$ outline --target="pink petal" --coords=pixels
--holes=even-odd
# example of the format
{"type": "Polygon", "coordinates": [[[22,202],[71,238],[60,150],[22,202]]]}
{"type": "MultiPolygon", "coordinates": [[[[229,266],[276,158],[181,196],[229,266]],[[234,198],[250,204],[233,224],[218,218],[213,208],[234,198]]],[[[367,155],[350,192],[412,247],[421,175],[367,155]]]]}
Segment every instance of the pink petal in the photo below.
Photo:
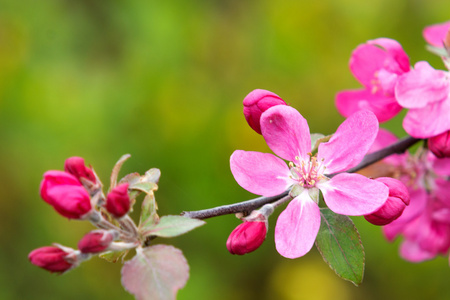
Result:
{"type": "Polygon", "coordinates": [[[409,58],[406,53],[403,49],[400,43],[392,39],[386,38],[377,38],[379,39],[370,40],[366,43],[373,45],[378,45],[385,49],[393,61],[391,62],[384,62],[384,67],[395,73],[399,74],[404,72],[408,72],[410,69],[410,65],[409,58]]]}
{"type": "Polygon", "coordinates": [[[262,134],[268,145],[273,152],[282,158],[290,161],[294,161],[296,156],[306,159],[307,153],[311,151],[311,144],[309,128],[307,122],[297,110],[291,107],[282,105],[278,105],[270,108],[262,114],[260,122],[262,134]]]}
{"type": "Polygon", "coordinates": [[[438,159],[440,158],[436,158],[432,161],[433,163],[433,170],[436,174],[444,176],[449,176],[450,174],[450,158],[444,158],[438,159]]]}
{"type": "Polygon", "coordinates": [[[385,60],[388,59],[389,55],[386,51],[376,46],[368,44],[360,44],[352,53],[351,58],[349,64],[350,69],[356,79],[360,82],[365,86],[371,86],[374,84],[372,82],[375,76],[376,71],[383,68],[385,60]]]}
{"type": "Polygon", "coordinates": [[[398,104],[394,97],[389,97],[385,96],[380,93],[371,93],[368,89],[360,90],[348,90],[337,93],[335,101],[337,109],[341,115],[348,117],[354,113],[361,110],[370,110],[375,114],[379,122],[385,122],[397,115],[401,111],[402,107],[398,105],[398,104]]]}
{"type": "Polygon", "coordinates": [[[398,103],[405,108],[420,108],[433,103],[445,100],[448,96],[450,91],[450,87],[446,72],[433,69],[426,61],[421,61],[415,64],[415,68],[409,72],[404,74],[399,78],[395,89],[395,93],[398,103]]]}
{"type": "Polygon", "coordinates": [[[398,219],[382,227],[383,233],[388,241],[390,242],[394,241],[394,240],[398,235],[402,234],[405,227],[406,226],[405,223],[400,223],[396,222],[398,219]]]}
{"type": "Polygon", "coordinates": [[[423,31],[423,35],[426,41],[430,44],[434,46],[442,48],[444,47],[443,43],[450,28],[450,22],[446,22],[444,23],[436,24],[425,27],[423,31]]]}
{"type": "Polygon", "coordinates": [[[405,209],[400,217],[396,220],[390,224],[385,226],[389,226],[394,223],[400,223],[404,224],[412,221],[422,214],[425,209],[427,203],[428,197],[427,192],[423,189],[420,188],[415,190],[409,190],[410,196],[410,203],[405,209]]]}
{"type": "Polygon", "coordinates": [[[435,254],[429,252],[422,249],[417,243],[413,241],[412,241],[407,240],[403,241],[400,247],[400,253],[401,257],[408,261],[417,263],[420,262],[424,261],[429,260],[435,257],[435,254]]]}
{"type": "Polygon", "coordinates": [[[320,183],[316,186],[323,192],[324,201],[331,210],[338,214],[358,216],[370,214],[380,208],[387,200],[389,191],[388,187],[382,183],[368,178],[359,174],[342,173],[335,176],[330,180],[326,182],[320,183]]]}
{"type": "Polygon", "coordinates": [[[428,104],[426,107],[414,109],[410,109],[403,120],[403,127],[407,133],[416,138],[427,138],[435,136],[444,132],[450,130],[450,97],[442,101],[428,104]]]}
{"type": "Polygon", "coordinates": [[[342,123],[328,142],[320,144],[318,150],[318,154],[319,162],[322,158],[326,168],[325,173],[330,174],[346,170],[357,165],[364,157],[377,136],[378,128],[378,122],[374,114],[369,111],[361,111],[352,115],[342,123]]]}
{"type": "Polygon", "coordinates": [[[272,196],[279,194],[285,191],[292,183],[289,177],[290,173],[289,168],[284,161],[272,154],[248,151],[238,150],[230,156],[230,166],[232,174],[239,185],[245,189],[257,195],[272,196]]]}
{"type": "Polygon", "coordinates": [[[320,211],[318,206],[309,196],[306,189],[302,194],[292,200],[284,211],[279,215],[275,229],[275,242],[277,251],[283,256],[291,259],[300,257],[309,252],[313,245],[320,227],[320,211]]]}

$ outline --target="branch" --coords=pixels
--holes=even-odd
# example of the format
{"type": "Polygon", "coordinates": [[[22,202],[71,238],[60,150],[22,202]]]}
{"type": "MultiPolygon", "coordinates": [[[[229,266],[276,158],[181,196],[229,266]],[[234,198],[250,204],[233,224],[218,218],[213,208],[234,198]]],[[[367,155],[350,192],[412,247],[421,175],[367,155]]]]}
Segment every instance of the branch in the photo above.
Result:
{"type": "MultiPolygon", "coordinates": [[[[203,219],[241,212],[251,212],[251,211],[259,208],[265,204],[274,202],[288,195],[290,190],[289,189],[278,195],[270,197],[260,197],[237,203],[196,211],[185,211],[181,213],[181,215],[192,218],[203,219]]],[[[356,166],[346,171],[349,173],[354,173],[392,154],[400,154],[421,140],[408,136],[387,147],[375,152],[366,155],[362,161],[356,166]]],[[[325,175],[330,178],[340,173],[325,175]]]]}

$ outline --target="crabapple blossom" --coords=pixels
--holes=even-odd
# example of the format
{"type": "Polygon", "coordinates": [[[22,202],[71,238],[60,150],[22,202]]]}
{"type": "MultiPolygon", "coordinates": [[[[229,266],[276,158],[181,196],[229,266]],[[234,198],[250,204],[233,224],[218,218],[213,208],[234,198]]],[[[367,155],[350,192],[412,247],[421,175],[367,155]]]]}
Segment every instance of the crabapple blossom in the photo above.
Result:
{"type": "Polygon", "coordinates": [[[243,101],[244,108],[243,112],[246,120],[250,127],[256,131],[257,133],[261,134],[260,122],[261,114],[268,109],[273,106],[278,105],[286,105],[285,101],[283,100],[277,95],[269,91],[260,89],[255,89],[246,96],[243,101]]]}
{"type": "Polygon", "coordinates": [[[416,138],[429,138],[450,130],[450,94],[450,82],[449,73],[444,71],[434,69],[426,61],[420,61],[415,64],[414,69],[400,77],[395,88],[395,93],[398,103],[403,107],[409,109],[403,121],[403,127],[407,133],[416,138]]]}
{"type": "Polygon", "coordinates": [[[238,150],[233,153],[230,159],[230,165],[233,176],[240,186],[253,193],[265,196],[273,196],[281,193],[290,187],[293,199],[279,216],[275,229],[275,240],[277,251],[286,258],[295,258],[305,255],[313,245],[320,226],[320,213],[318,203],[319,189],[322,193],[326,204],[335,213],[347,215],[363,215],[372,213],[384,204],[388,196],[388,188],[383,184],[358,174],[341,173],[329,179],[326,174],[339,173],[357,165],[362,159],[374,141],[378,130],[378,121],[371,111],[361,111],[354,114],[341,124],[334,135],[328,142],[320,144],[317,155],[311,155],[311,142],[308,124],[298,111],[290,106],[273,106],[263,113],[260,120],[262,134],[269,147],[278,157],[272,154],[238,150]],[[288,166],[282,159],[289,160],[288,166]]]}
{"type": "Polygon", "coordinates": [[[96,182],[96,178],[91,168],[86,167],[84,161],[84,159],[80,157],[71,157],[66,160],[64,165],[64,169],[66,172],[71,174],[80,180],[80,178],[83,178],[90,181],[94,184],[96,182]]]}
{"type": "Polygon", "coordinates": [[[84,188],[76,177],[66,172],[52,170],[54,171],[48,171],[44,174],[44,178],[41,183],[40,190],[40,194],[44,201],[51,205],[61,215],[70,219],[82,219],[88,215],[93,209],[88,192],[84,188]]]}
{"type": "Polygon", "coordinates": [[[409,193],[406,186],[400,181],[396,179],[388,177],[381,177],[376,179],[377,181],[381,182],[386,185],[389,189],[389,195],[387,200],[383,206],[376,211],[371,214],[364,216],[367,221],[375,225],[385,225],[390,223],[401,215],[410,202],[410,198],[409,193]]]}
{"type": "Polygon", "coordinates": [[[389,120],[399,113],[402,108],[397,102],[394,96],[394,91],[395,85],[400,75],[409,71],[410,67],[409,58],[397,41],[386,38],[380,38],[373,40],[369,40],[367,43],[359,45],[353,52],[349,63],[350,69],[354,76],[360,83],[364,85],[363,89],[340,91],[336,96],[336,106],[338,110],[343,116],[347,117],[356,112],[362,110],[371,110],[377,117],[380,123],[389,120]]]}
{"type": "Polygon", "coordinates": [[[448,131],[443,133],[429,139],[428,140],[428,147],[430,150],[436,157],[441,158],[450,157],[450,131],[448,131]]]}
{"type": "Polygon", "coordinates": [[[445,40],[450,29],[450,21],[448,21],[443,23],[431,25],[424,28],[423,33],[423,35],[426,41],[431,45],[437,47],[444,47],[445,40]]]}
{"type": "Polygon", "coordinates": [[[88,233],[79,241],[78,245],[78,249],[83,253],[96,253],[106,251],[110,245],[114,240],[117,234],[117,233],[113,231],[99,230],[95,230],[88,233]]]}
{"type": "Polygon", "coordinates": [[[108,193],[105,206],[107,211],[117,218],[120,218],[127,214],[130,209],[131,203],[128,193],[128,189],[129,183],[124,183],[119,185],[114,188],[108,193]]]}
{"type": "Polygon", "coordinates": [[[29,253],[28,257],[31,263],[46,270],[51,272],[62,273],[68,270],[74,266],[73,262],[69,262],[69,257],[73,255],[75,251],[71,249],[71,251],[64,247],[64,250],[59,247],[53,246],[46,246],[44,247],[38,248],[29,253]]]}

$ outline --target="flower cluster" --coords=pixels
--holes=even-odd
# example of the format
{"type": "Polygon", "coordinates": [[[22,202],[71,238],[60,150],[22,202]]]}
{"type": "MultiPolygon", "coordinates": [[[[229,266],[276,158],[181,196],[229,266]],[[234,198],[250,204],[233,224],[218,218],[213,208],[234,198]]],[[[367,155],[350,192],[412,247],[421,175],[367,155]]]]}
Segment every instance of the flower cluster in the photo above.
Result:
{"type": "Polygon", "coordinates": [[[79,241],[77,250],[57,244],[36,249],[29,254],[29,260],[34,264],[51,272],[63,273],[76,266],[83,261],[89,259],[91,255],[109,251],[121,251],[136,247],[139,243],[134,223],[127,215],[131,206],[131,202],[128,192],[128,182],[112,187],[106,198],[102,192],[102,184],[92,168],[85,166],[84,159],[80,157],[72,157],[65,160],[64,171],[52,170],[46,172],[40,186],[40,194],[43,200],[50,205],[62,216],[70,219],[89,220],[100,229],[89,232],[79,241]]]}
{"type": "MultiPolygon", "coordinates": [[[[408,110],[403,121],[403,129],[414,138],[426,139],[427,143],[412,155],[408,153],[393,155],[385,159],[369,174],[374,177],[387,175],[402,181],[410,195],[410,205],[404,209],[404,213],[389,224],[378,223],[384,226],[383,231],[387,239],[392,242],[397,236],[405,237],[400,247],[400,255],[405,259],[416,263],[433,258],[437,255],[447,255],[450,248],[450,129],[450,71],[435,70],[427,61],[420,61],[410,67],[408,57],[398,42],[390,39],[383,38],[370,41],[357,47],[352,54],[350,61],[350,69],[355,77],[364,85],[366,89],[355,91],[342,91],[336,95],[336,105],[340,113],[346,116],[362,109],[369,109],[376,114],[381,123],[393,117],[403,108],[408,110]]],[[[450,22],[427,26],[423,32],[425,40],[430,44],[429,48],[435,53],[441,56],[446,67],[449,69],[450,22]]],[[[371,149],[372,152],[395,143],[398,139],[391,133],[381,129],[371,149]]],[[[377,220],[367,215],[366,220],[376,224],[377,220]]],[[[397,201],[395,205],[404,206],[403,201],[397,201]]]]}
{"type": "MultiPolygon", "coordinates": [[[[370,111],[356,112],[340,125],[336,132],[329,140],[319,145],[316,154],[312,155],[312,143],[307,122],[299,112],[290,106],[280,105],[277,98],[271,107],[258,116],[262,135],[270,148],[278,157],[272,154],[238,150],[231,155],[230,162],[231,171],[238,184],[250,192],[267,197],[278,195],[289,189],[292,200],[278,218],[275,230],[275,240],[277,251],[286,258],[296,258],[304,255],[312,248],[320,227],[319,191],[321,191],[326,205],[337,214],[350,215],[368,215],[380,209],[386,203],[389,193],[389,188],[381,182],[370,179],[358,174],[343,173],[347,170],[357,165],[365,155],[375,140],[378,130],[378,122],[376,116],[370,111]]],[[[250,98],[254,92],[261,96],[261,90],[255,90],[246,99],[250,98]]],[[[257,115],[250,120],[257,119],[257,115]]]]}

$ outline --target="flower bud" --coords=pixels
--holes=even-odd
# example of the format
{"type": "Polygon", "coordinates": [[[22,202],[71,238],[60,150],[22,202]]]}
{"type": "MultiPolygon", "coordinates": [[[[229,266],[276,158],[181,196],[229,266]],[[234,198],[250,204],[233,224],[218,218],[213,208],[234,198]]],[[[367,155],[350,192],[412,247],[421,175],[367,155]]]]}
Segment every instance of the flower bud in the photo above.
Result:
{"type": "Polygon", "coordinates": [[[288,105],[279,96],[269,91],[260,89],[256,89],[251,92],[244,98],[243,102],[244,108],[243,112],[246,119],[250,127],[258,133],[261,134],[260,121],[261,114],[268,109],[273,106],[280,105],[288,105]]]}
{"type": "Polygon", "coordinates": [[[247,253],[251,252],[259,248],[265,239],[267,232],[267,221],[246,221],[246,220],[234,229],[228,238],[226,245],[228,250],[232,254],[243,255],[247,253]]]}
{"type": "Polygon", "coordinates": [[[410,201],[409,193],[405,185],[399,180],[388,177],[382,177],[374,179],[386,185],[389,189],[389,193],[388,198],[381,208],[371,214],[364,216],[367,221],[375,225],[386,225],[390,223],[396,219],[401,216],[405,208],[409,205],[410,201]]]}
{"type": "Polygon", "coordinates": [[[107,195],[106,204],[106,210],[110,213],[116,218],[120,218],[127,214],[130,209],[131,202],[128,193],[128,183],[124,183],[117,186],[107,195]]]}
{"type": "Polygon", "coordinates": [[[107,250],[115,238],[114,232],[103,230],[94,230],[85,235],[78,243],[78,249],[83,253],[98,253],[107,250]]]}
{"type": "Polygon", "coordinates": [[[37,266],[52,272],[62,273],[70,269],[74,264],[66,260],[69,256],[72,256],[73,252],[68,252],[58,247],[52,246],[46,246],[33,250],[28,256],[31,263],[37,266]]]}
{"type": "Polygon", "coordinates": [[[60,171],[49,171],[44,174],[44,178],[41,183],[40,190],[40,195],[48,204],[52,205],[55,210],[63,216],[72,219],[81,219],[92,210],[92,207],[89,195],[77,179],[72,175],[68,173],[60,171]]]}
{"type": "Polygon", "coordinates": [[[436,157],[441,158],[446,158],[450,157],[450,131],[448,131],[428,139],[428,147],[436,157]]]}
{"type": "Polygon", "coordinates": [[[71,174],[80,180],[80,178],[84,178],[94,183],[96,182],[96,178],[92,169],[85,166],[84,159],[80,157],[71,157],[66,160],[64,165],[64,169],[66,172],[71,174]]]}

